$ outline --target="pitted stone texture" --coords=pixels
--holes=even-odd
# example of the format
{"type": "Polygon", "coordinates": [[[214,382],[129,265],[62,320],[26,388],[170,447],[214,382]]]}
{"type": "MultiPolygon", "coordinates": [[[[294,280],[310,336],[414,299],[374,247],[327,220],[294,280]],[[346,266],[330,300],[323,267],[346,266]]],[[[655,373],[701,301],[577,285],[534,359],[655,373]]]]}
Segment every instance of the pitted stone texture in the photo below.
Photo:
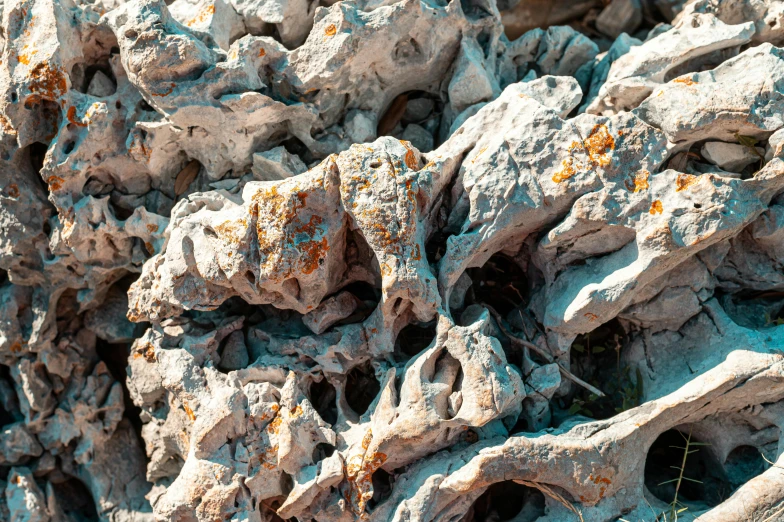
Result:
{"type": "MultiPolygon", "coordinates": [[[[715,507],[686,499],[688,514],[701,521],[776,520],[784,497],[780,433],[784,422],[784,134],[782,103],[781,2],[764,0],[616,1],[586,25],[538,27],[509,40],[531,0],[501,2],[240,0],[14,1],[3,3],[0,36],[0,469],[0,520],[67,522],[77,508],[108,522],[436,521],[501,519],[495,484],[514,482],[525,506],[517,517],[541,522],[647,520],[670,509],[650,483],[651,445],[667,430],[676,429],[708,443],[717,470],[735,480],[715,507]],[[758,476],[742,476],[732,459],[738,448],[764,454],[774,465],[741,461],[758,476]],[[616,41],[579,33],[594,24],[616,41]],[[651,28],[655,7],[672,23],[651,28]]],[[[586,12],[600,4],[550,2],[545,19],[586,12]]]]}

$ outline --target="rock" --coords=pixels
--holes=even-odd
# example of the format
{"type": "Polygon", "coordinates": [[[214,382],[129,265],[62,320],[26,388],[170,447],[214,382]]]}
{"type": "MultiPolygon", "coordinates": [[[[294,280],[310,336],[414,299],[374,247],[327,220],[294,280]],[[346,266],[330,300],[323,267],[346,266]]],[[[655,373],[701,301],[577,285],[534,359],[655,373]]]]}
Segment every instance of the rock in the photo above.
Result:
{"type": "Polygon", "coordinates": [[[289,154],[287,150],[283,147],[277,147],[268,151],[253,154],[253,169],[254,178],[260,181],[269,181],[285,179],[296,175],[306,171],[307,167],[298,156],[289,154]]]}
{"type": "MultiPolygon", "coordinates": [[[[634,46],[613,62],[606,79],[596,98],[585,111],[594,114],[608,114],[635,108],[653,93],[657,86],[673,78],[699,69],[704,63],[721,62],[728,57],[727,53],[750,41],[754,31],[753,24],[726,25],[713,15],[696,14],[681,19],[679,24],[638,46],[634,46]]],[[[688,78],[672,80],[681,83],[688,82],[688,78]]]]}
{"type": "Polygon", "coordinates": [[[234,331],[227,339],[221,354],[220,363],[220,367],[228,371],[237,370],[247,367],[249,362],[249,358],[242,331],[234,331]]]}
{"type": "Polygon", "coordinates": [[[414,147],[423,152],[428,152],[432,150],[434,145],[433,135],[425,129],[414,123],[407,125],[401,137],[402,139],[410,142],[414,147]]]}
{"type": "Polygon", "coordinates": [[[335,323],[352,315],[358,306],[357,300],[351,293],[343,292],[336,296],[328,298],[324,301],[316,308],[303,317],[303,323],[315,334],[321,334],[335,323]]]}
{"type": "Polygon", "coordinates": [[[712,142],[706,142],[701,149],[701,153],[704,158],[713,164],[723,169],[733,172],[739,172],[748,165],[760,160],[764,155],[764,149],[757,147],[749,147],[736,143],[712,142]]]}
{"type": "Polygon", "coordinates": [[[408,100],[403,117],[404,120],[413,123],[417,123],[427,118],[432,112],[434,108],[434,101],[428,98],[417,98],[408,100]]]}
{"type": "Polygon", "coordinates": [[[0,520],[47,522],[96,517],[114,522],[311,520],[319,522],[504,519],[555,521],[643,520],[668,511],[683,453],[668,451],[685,437],[703,443],[685,462],[684,476],[704,483],[678,499],[695,519],[708,521],[773,520],[784,497],[780,428],[784,423],[784,163],[782,2],[763,0],[476,1],[104,0],[67,2],[7,0],[0,26],[0,520]]]}
{"type": "Polygon", "coordinates": [[[784,60],[779,49],[768,44],[751,48],[713,70],[684,76],[663,86],[633,111],[643,120],[664,132],[669,140],[681,147],[700,140],[737,141],[736,134],[758,138],[762,138],[784,126],[784,121],[778,116],[784,99],[772,86],[784,72],[784,60]],[[713,93],[708,101],[704,94],[709,90],[713,93]],[[726,111],[730,108],[741,107],[739,111],[726,111]]]}
{"type": "Polygon", "coordinates": [[[623,33],[633,33],[641,23],[643,18],[642,7],[639,0],[613,0],[610,4],[605,7],[596,19],[596,26],[599,31],[615,39],[623,33]]]}
{"type": "Polygon", "coordinates": [[[98,97],[104,97],[112,95],[116,91],[116,87],[110,78],[105,75],[102,71],[97,70],[87,89],[87,94],[98,97]]]}

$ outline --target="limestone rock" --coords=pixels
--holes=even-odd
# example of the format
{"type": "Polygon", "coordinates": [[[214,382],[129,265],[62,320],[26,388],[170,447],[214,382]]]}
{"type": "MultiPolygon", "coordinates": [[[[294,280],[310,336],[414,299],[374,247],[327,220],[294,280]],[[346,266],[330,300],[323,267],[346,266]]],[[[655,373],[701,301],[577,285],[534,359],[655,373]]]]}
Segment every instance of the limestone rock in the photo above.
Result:
{"type": "Polygon", "coordinates": [[[784,421],[784,74],[782,2],[769,0],[622,1],[600,2],[377,0],[129,0],[11,0],[2,4],[0,55],[0,519],[15,521],[201,522],[534,520],[545,522],[676,519],[678,509],[701,521],[779,520],[784,492],[781,432],[784,421]],[[673,501],[683,438],[706,444],[685,455],[684,476],[701,481],[673,501]]]}

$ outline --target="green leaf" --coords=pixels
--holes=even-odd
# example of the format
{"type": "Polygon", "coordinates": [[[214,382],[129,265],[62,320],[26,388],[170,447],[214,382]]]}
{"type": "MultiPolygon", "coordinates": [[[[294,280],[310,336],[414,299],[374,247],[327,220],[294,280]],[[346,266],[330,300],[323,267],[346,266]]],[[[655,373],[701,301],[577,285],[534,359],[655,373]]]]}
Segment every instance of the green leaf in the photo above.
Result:
{"type": "Polygon", "coordinates": [[[584,353],[584,346],[581,344],[573,344],[572,347],[576,352],[580,353],[584,353]]]}
{"type": "Polygon", "coordinates": [[[592,350],[592,353],[595,354],[601,353],[605,351],[607,349],[603,346],[599,345],[600,346],[594,346],[592,350]]]}
{"type": "Polygon", "coordinates": [[[736,137],[739,143],[744,146],[749,147],[755,147],[758,142],[758,140],[750,136],[736,134],[736,137]]]}
{"type": "Polygon", "coordinates": [[[580,411],[582,407],[582,405],[576,402],[571,405],[571,406],[568,411],[569,415],[573,415],[580,411]]]}

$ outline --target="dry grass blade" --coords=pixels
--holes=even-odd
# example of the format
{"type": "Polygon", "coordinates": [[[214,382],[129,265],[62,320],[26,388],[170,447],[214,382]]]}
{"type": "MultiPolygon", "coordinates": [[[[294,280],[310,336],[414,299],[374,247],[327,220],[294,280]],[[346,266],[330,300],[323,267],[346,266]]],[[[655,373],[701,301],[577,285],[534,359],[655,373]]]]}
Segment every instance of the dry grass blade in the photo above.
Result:
{"type": "Polygon", "coordinates": [[[191,160],[178,174],[175,180],[174,190],[177,197],[186,192],[188,188],[195,179],[199,172],[201,167],[200,163],[196,160],[191,160]]]}
{"type": "Polygon", "coordinates": [[[579,518],[580,522],[584,522],[584,520],[581,511],[576,508],[571,502],[547,485],[535,482],[531,482],[522,480],[515,480],[514,482],[530,487],[535,488],[562,504],[565,507],[574,513],[579,518]]]}
{"type": "MultiPolygon", "coordinates": [[[[534,344],[520,338],[509,331],[503,324],[502,318],[495,309],[486,303],[482,303],[482,306],[486,307],[496,321],[503,334],[507,336],[512,341],[533,351],[545,359],[548,363],[552,363],[556,362],[552,355],[546,352],[534,344]]],[[[599,397],[603,397],[607,396],[602,391],[579,378],[563,367],[560,364],[556,363],[561,374],[565,377],[599,397]]]]}

